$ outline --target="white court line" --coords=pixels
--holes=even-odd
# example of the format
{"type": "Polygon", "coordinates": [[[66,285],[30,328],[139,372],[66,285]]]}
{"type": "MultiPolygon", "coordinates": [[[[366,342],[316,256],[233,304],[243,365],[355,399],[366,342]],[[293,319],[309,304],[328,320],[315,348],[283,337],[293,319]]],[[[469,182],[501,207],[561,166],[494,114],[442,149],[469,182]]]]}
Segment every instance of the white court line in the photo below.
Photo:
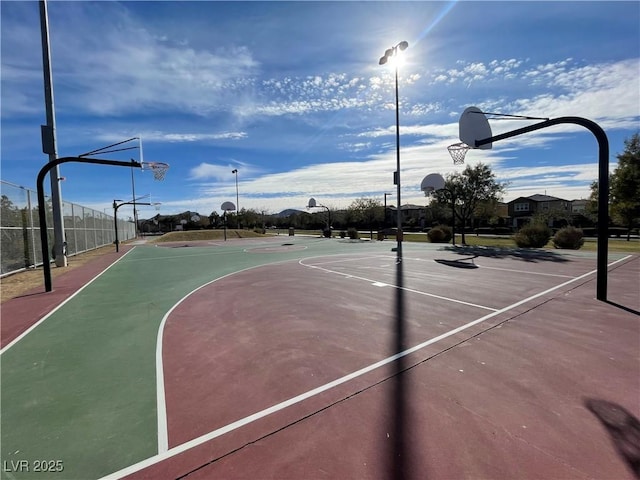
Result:
{"type": "Polygon", "coordinates": [[[490,267],[482,265],[477,264],[477,266],[483,269],[488,269],[501,271],[505,271],[524,274],[529,275],[533,275],[546,276],[564,278],[573,278],[573,276],[567,275],[554,274],[528,271],[514,269],[510,269],[497,267],[490,267]]]}
{"type": "Polygon", "coordinates": [[[338,254],[341,255],[345,255],[350,258],[331,261],[314,264],[300,264],[308,267],[313,267],[321,265],[325,265],[339,263],[343,263],[357,261],[372,259],[387,258],[389,257],[387,255],[383,255],[365,256],[361,257],[353,258],[353,255],[349,254],[338,254]]]}
{"type": "MultiPolygon", "coordinates": [[[[521,300],[508,306],[426,341],[409,349],[403,351],[321,386],[285,401],[250,415],[218,429],[172,448],[147,459],[108,475],[100,479],[117,479],[127,476],[203,444],[225,434],[319,394],[356,378],[433,344],[528,302],[571,284],[597,272],[597,270],[593,270],[549,289],[521,300]]],[[[629,255],[608,265],[608,267],[627,259],[633,255],[629,255]]]]}
{"type": "MultiPolygon", "coordinates": [[[[408,277],[431,278],[439,279],[446,278],[448,275],[441,273],[431,273],[420,271],[411,271],[409,272],[405,270],[405,275],[408,277]]],[[[375,270],[383,272],[388,274],[388,267],[391,265],[382,265],[384,266],[360,267],[369,270],[375,270]]]]}
{"type": "MultiPolygon", "coordinates": [[[[405,287],[401,287],[394,284],[388,284],[389,287],[400,289],[409,292],[454,303],[460,304],[491,311],[497,311],[497,309],[490,307],[460,300],[449,297],[442,296],[405,287]]],[[[347,278],[352,278],[364,281],[373,284],[377,283],[377,280],[351,274],[340,272],[317,266],[317,264],[309,265],[302,263],[304,259],[301,259],[299,264],[308,268],[317,269],[330,273],[346,277],[347,278]]]]}
{"type": "MultiPolygon", "coordinates": [[[[252,246],[253,247],[243,249],[243,253],[256,253],[255,250],[263,248],[264,252],[256,252],[259,253],[270,253],[274,252],[279,253],[285,253],[287,252],[278,252],[275,250],[281,248],[285,245],[275,245],[269,244],[267,247],[265,243],[264,245],[252,246]]],[[[291,244],[286,246],[291,246],[302,247],[291,251],[300,251],[308,249],[308,246],[302,245],[291,244]]]]}
{"type": "Polygon", "coordinates": [[[156,343],[156,391],[157,413],[158,451],[160,453],[168,451],[168,432],[164,376],[163,357],[162,350],[164,329],[168,318],[174,310],[193,294],[206,287],[216,282],[236,274],[263,267],[292,262],[296,260],[283,260],[265,264],[257,265],[233,272],[227,274],[206,283],[188,293],[169,309],[163,317],[159,327],[156,343]]]}
{"type": "MultiPolygon", "coordinates": [[[[38,321],[0,350],[0,355],[3,354],[23,338],[31,332],[52,315],[97,279],[136,248],[135,246],[128,251],[88,282],[54,308],[38,321]]],[[[44,292],[45,295],[50,292],[44,292]]]]}

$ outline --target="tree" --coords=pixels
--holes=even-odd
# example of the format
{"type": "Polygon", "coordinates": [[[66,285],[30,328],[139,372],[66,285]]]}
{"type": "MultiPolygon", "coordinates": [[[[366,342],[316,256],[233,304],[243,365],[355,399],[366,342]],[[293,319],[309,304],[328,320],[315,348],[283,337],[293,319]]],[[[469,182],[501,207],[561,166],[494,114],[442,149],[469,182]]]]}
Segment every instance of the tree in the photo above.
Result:
{"type": "Polygon", "coordinates": [[[246,209],[243,207],[240,211],[240,215],[242,219],[242,223],[245,227],[250,228],[254,228],[258,226],[262,226],[262,222],[261,220],[262,216],[260,212],[252,208],[250,209],[246,209]]]}
{"type": "Polygon", "coordinates": [[[212,211],[208,218],[211,226],[211,228],[215,229],[218,225],[220,221],[220,216],[215,210],[213,211],[212,211]]]}
{"type": "MultiPolygon", "coordinates": [[[[629,242],[632,229],[640,222],[640,134],[636,133],[624,141],[625,149],[622,153],[617,155],[618,164],[610,177],[610,190],[609,194],[610,208],[610,213],[613,218],[614,222],[627,228],[627,238],[629,242]]],[[[598,186],[598,181],[592,183],[590,199],[597,210],[598,186]]]]}
{"type": "Polygon", "coordinates": [[[627,228],[627,241],[629,241],[632,228],[640,221],[640,134],[636,133],[629,139],[625,140],[625,151],[617,156],[618,160],[618,165],[611,176],[610,183],[611,213],[615,222],[627,228]]]}
{"type": "Polygon", "coordinates": [[[384,208],[379,200],[371,198],[366,198],[362,197],[355,200],[350,204],[348,208],[351,218],[356,222],[362,225],[368,226],[370,230],[370,236],[372,239],[373,224],[384,220],[384,208]]]}
{"type": "Polygon", "coordinates": [[[497,182],[495,175],[488,165],[479,163],[473,166],[468,166],[461,172],[447,175],[444,189],[440,190],[435,193],[438,202],[450,205],[454,202],[455,206],[455,215],[460,221],[462,236],[462,244],[466,244],[464,228],[467,223],[472,217],[479,206],[484,203],[500,200],[507,184],[497,182]]]}

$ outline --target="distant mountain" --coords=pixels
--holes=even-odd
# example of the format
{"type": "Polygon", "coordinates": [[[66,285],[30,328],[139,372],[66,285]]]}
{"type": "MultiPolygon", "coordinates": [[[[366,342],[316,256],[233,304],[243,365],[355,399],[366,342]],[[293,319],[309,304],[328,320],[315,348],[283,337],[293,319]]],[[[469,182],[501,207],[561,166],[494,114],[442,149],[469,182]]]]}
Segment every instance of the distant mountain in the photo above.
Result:
{"type": "Polygon", "coordinates": [[[280,218],[285,218],[290,216],[294,214],[303,213],[303,211],[294,209],[286,209],[275,215],[280,218]]]}

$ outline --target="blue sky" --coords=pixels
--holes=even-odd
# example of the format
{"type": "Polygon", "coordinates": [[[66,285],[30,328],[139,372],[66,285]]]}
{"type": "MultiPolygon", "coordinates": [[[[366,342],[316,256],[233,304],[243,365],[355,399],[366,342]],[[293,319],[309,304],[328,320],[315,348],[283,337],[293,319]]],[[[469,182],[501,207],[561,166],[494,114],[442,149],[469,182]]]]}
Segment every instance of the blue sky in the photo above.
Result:
{"type": "MultiPolygon", "coordinates": [[[[226,201],[237,201],[234,169],[238,169],[239,206],[274,213],[287,208],[304,209],[310,197],[331,208],[343,208],[359,197],[383,198],[384,192],[394,193],[387,201],[395,205],[395,117],[393,68],[377,64],[386,49],[405,39],[409,44],[399,70],[402,203],[427,204],[419,183],[429,173],[447,174],[465,168],[453,165],[445,146],[458,142],[458,117],[467,106],[475,105],[485,111],[544,117],[581,116],[597,122],[609,135],[612,170],[625,140],[640,129],[640,2],[240,2],[49,2],[49,21],[59,156],[73,156],[133,137],[141,137],[143,160],[168,162],[171,166],[164,182],[155,182],[149,172],[134,171],[136,194],[161,203],[160,213],[169,214],[189,210],[208,215],[226,201]]],[[[45,120],[38,3],[1,1],[1,116],[2,180],[34,189],[38,172],[48,159],[41,151],[40,126],[45,120]]],[[[469,151],[466,163],[488,162],[500,181],[509,183],[504,201],[541,192],[570,200],[588,197],[590,183],[597,178],[597,144],[592,134],[580,126],[559,126],[496,143],[493,149],[469,151]]],[[[61,165],[63,199],[108,212],[114,198],[131,200],[131,172],[129,168],[68,164],[61,165]]],[[[533,121],[492,121],[493,134],[513,130],[533,121]]],[[[140,159],[139,149],[100,157],[121,160],[140,159]]],[[[141,219],[157,214],[155,207],[140,207],[141,219]]]]}

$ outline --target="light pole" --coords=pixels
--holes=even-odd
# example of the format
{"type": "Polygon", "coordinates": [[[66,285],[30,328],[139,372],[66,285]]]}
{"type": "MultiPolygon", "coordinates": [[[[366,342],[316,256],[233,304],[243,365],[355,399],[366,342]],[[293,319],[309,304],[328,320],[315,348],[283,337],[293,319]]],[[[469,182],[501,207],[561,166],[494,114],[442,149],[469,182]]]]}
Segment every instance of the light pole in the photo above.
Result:
{"type": "MultiPolygon", "coordinates": [[[[405,328],[404,321],[405,313],[403,283],[404,283],[402,245],[403,236],[402,231],[401,202],[400,157],[399,110],[398,79],[398,48],[402,51],[408,47],[408,42],[402,41],[395,46],[386,50],[383,57],[378,61],[380,65],[385,65],[390,58],[395,58],[395,94],[396,126],[396,171],[394,177],[394,183],[397,187],[397,231],[396,236],[397,242],[396,253],[396,285],[400,288],[396,288],[395,303],[395,339],[392,347],[395,352],[400,352],[407,348],[405,336],[405,328]]],[[[404,458],[411,458],[411,452],[404,437],[404,427],[407,420],[405,386],[402,380],[404,376],[400,374],[406,367],[406,360],[403,356],[397,359],[396,366],[398,375],[394,376],[396,383],[394,387],[394,403],[393,410],[395,414],[395,422],[393,436],[395,440],[391,453],[393,459],[392,476],[396,476],[398,472],[403,472],[405,468],[404,463],[404,458]]]]}
{"type": "Polygon", "coordinates": [[[456,199],[455,193],[452,189],[444,189],[450,195],[452,204],[452,245],[455,246],[456,244],[455,233],[456,235],[455,228],[455,219],[456,211],[455,207],[456,199]]]}
{"type": "Polygon", "coordinates": [[[238,229],[239,227],[239,204],[238,183],[238,169],[233,169],[231,173],[235,174],[236,194],[236,205],[237,219],[238,229]]]}
{"type": "MultiPolygon", "coordinates": [[[[132,188],[133,208],[134,230],[135,236],[137,239],[138,235],[138,221],[136,205],[135,188],[134,175],[134,171],[132,167],[131,172],[132,188]]],[[[138,137],[132,137],[138,140],[139,157],[139,162],[143,165],[143,161],[142,140],[140,136],[138,137]]]]}
{"type": "MultiPolygon", "coordinates": [[[[54,162],[57,158],[57,147],[55,113],[53,89],[52,71],[49,38],[48,17],[47,0],[39,0],[41,34],[45,101],[46,119],[47,123],[41,127],[43,153],[48,154],[49,162],[54,162]]],[[[60,171],[57,165],[52,168],[50,177],[51,201],[54,236],[53,252],[56,266],[61,267],[67,267],[66,244],[64,225],[64,216],[60,180],[60,171]]]]}
{"type": "Polygon", "coordinates": [[[387,196],[393,195],[390,193],[386,193],[385,191],[384,196],[384,228],[386,228],[387,222],[387,196]]]}
{"type": "MultiPolygon", "coordinates": [[[[396,171],[394,177],[394,182],[397,186],[397,253],[398,259],[402,259],[402,242],[403,238],[402,229],[401,206],[401,190],[400,167],[400,143],[399,120],[399,106],[398,83],[398,62],[396,61],[394,66],[395,68],[395,93],[396,127],[396,171]]],[[[408,46],[408,42],[403,41],[392,47],[387,49],[379,61],[379,65],[385,65],[390,58],[397,58],[398,54],[398,49],[403,52],[408,46]]]]}

